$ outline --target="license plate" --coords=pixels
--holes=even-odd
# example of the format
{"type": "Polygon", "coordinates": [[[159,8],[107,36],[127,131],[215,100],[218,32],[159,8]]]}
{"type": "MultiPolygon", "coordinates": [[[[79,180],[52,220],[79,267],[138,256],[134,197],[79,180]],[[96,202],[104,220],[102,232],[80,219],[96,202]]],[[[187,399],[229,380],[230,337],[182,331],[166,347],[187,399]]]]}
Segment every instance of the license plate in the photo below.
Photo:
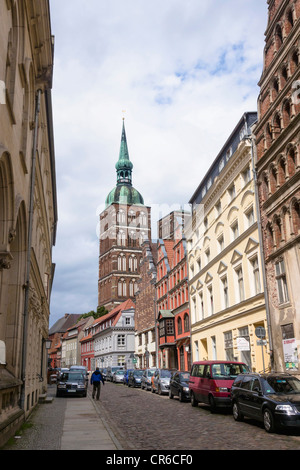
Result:
{"type": "Polygon", "coordinates": [[[70,389],[69,391],[68,389],[68,393],[73,392],[75,393],[77,391],[75,390],[70,389]]]}

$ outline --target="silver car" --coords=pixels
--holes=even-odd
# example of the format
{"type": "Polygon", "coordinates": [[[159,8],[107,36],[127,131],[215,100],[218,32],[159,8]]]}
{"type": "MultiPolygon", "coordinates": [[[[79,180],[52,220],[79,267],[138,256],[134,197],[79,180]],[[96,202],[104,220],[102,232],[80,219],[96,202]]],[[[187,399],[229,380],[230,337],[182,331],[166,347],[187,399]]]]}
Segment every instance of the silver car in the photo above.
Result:
{"type": "Polygon", "coordinates": [[[112,382],[117,383],[123,383],[124,376],[125,370],[118,370],[114,372],[112,376],[112,382]]]}
{"type": "Polygon", "coordinates": [[[155,372],[156,368],[150,368],[144,370],[143,373],[141,380],[141,388],[147,390],[151,390],[151,379],[155,372]]]}
{"type": "Polygon", "coordinates": [[[157,369],[154,374],[152,378],[151,391],[152,393],[157,392],[159,395],[164,394],[168,394],[169,392],[170,384],[170,380],[172,375],[175,371],[176,370],[166,369],[157,369]]]}

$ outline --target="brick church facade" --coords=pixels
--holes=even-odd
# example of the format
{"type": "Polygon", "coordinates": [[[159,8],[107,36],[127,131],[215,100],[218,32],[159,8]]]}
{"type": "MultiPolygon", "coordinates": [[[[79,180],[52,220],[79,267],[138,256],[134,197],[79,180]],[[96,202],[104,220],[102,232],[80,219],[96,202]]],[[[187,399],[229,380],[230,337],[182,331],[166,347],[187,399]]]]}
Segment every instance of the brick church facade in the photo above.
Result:
{"type": "Polygon", "coordinates": [[[298,88],[300,76],[299,62],[300,40],[300,0],[268,0],[269,16],[265,37],[264,62],[263,72],[259,83],[260,91],[258,102],[258,120],[255,131],[257,158],[257,176],[262,229],[271,336],[270,337],[270,347],[274,370],[288,370],[295,374],[299,373],[300,335],[300,297],[299,290],[300,268],[300,212],[299,208],[300,198],[299,180],[300,174],[300,135],[299,131],[300,119],[300,97],[298,88]]]}

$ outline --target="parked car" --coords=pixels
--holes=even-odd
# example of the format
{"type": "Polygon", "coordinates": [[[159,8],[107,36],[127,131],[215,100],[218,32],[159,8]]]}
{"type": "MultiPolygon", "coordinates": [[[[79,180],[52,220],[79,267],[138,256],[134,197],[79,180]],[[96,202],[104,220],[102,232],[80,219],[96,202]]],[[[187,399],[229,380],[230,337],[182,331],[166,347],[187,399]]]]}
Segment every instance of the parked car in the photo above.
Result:
{"type": "Polygon", "coordinates": [[[112,381],[112,377],[114,372],[118,370],[123,370],[125,369],[121,366],[113,366],[111,367],[107,367],[106,380],[108,381],[112,381]]]}
{"type": "Polygon", "coordinates": [[[67,372],[63,372],[58,379],[57,384],[56,395],[57,397],[65,395],[78,395],[86,397],[87,393],[87,382],[84,375],[79,371],[69,371],[67,372]]]}
{"type": "Polygon", "coordinates": [[[143,372],[143,370],[141,369],[133,369],[135,370],[131,370],[128,375],[128,387],[132,387],[130,386],[136,387],[140,387],[141,385],[141,379],[143,372]]]}
{"type": "Polygon", "coordinates": [[[102,374],[104,382],[106,380],[107,370],[107,368],[102,368],[103,369],[100,369],[101,374],[102,374]]]}
{"type": "Polygon", "coordinates": [[[141,380],[141,388],[146,390],[150,390],[151,388],[151,378],[153,375],[156,369],[154,368],[144,369],[143,374],[141,380]]]}
{"type": "Polygon", "coordinates": [[[169,398],[173,399],[174,395],[179,397],[179,401],[190,400],[189,385],[189,381],[190,373],[186,371],[176,371],[172,376],[170,380],[169,398]]]}
{"type": "Polygon", "coordinates": [[[175,370],[169,369],[156,369],[156,370],[151,380],[151,391],[152,393],[156,392],[160,395],[163,394],[168,394],[169,392],[169,386],[171,377],[175,370]]]}
{"type": "Polygon", "coordinates": [[[114,372],[112,378],[112,382],[117,383],[123,383],[123,380],[125,371],[123,370],[118,370],[114,372]]]}
{"type": "Polygon", "coordinates": [[[126,370],[125,371],[123,379],[123,383],[124,385],[128,385],[128,376],[130,371],[134,369],[128,369],[126,370]]]}
{"type": "Polygon", "coordinates": [[[86,367],[85,366],[77,365],[73,365],[75,366],[70,366],[69,370],[72,371],[77,371],[82,372],[85,377],[85,379],[88,383],[88,376],[89,374],[86,367]]]}
{"type": "Polygon", "coordinates": [[[212,412],[213,412],[219,407],[231,407],[231,387],[237,376],[241,373],[249,372],[249,369],[247,365],[241,362],[227,361],[201,361],[193,363],[189,380],[189,384],[191,403],[192,406],[197,406],[199,402],[209,404],[212,412]]]}
{"type": "Polygon", "coordinates": [[[278,427],[287,427],[300,428],[300,380],[293,376],[286,373],[278,374],[279,373],[261,374],[248,373],[240,375],[236,378],[232,386],[231,393],[233,409],[233,416],[236,421],[241,421],[246,416],[262,422],[266,431],[270,433],[275,431],[278,427]]]}

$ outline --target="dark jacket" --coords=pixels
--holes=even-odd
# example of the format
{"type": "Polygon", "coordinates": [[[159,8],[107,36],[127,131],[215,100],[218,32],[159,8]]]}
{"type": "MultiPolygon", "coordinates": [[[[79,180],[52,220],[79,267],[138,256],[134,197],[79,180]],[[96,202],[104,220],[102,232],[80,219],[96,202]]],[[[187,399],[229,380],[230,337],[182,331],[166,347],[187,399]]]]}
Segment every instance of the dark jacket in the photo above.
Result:
{"type": "Polygon", "coordinates": [[[101,380],[104,386],[104,380],[102,375],[100,371],[98,370],[97,370],[92,374],[91,379],[91,384],[96,383],[94,384],[100,383],[101,380]]]}

